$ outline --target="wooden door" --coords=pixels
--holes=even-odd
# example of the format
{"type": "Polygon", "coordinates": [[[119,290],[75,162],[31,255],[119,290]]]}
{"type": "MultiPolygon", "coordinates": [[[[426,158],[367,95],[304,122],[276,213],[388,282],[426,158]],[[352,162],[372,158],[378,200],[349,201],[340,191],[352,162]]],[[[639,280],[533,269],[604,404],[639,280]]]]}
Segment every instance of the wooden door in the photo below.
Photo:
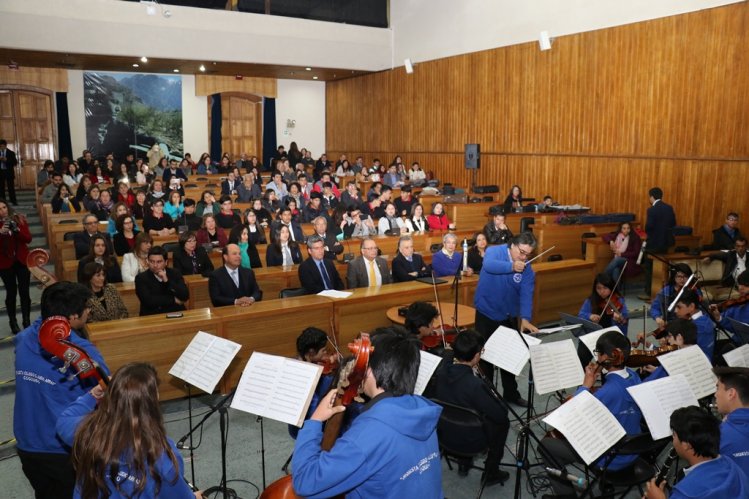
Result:
{"type": "Polygon", "coordinates": [[[48,93],[25,90],[0,90],[0,136],[8,142],[8,147],[16,152],[19,163],[16,167],[16,187],[20,189],[29,189],[35,186],[37,171],[42,167],[45,160],[55,158],[55,146],[53,122],[52,94],[48,93]]]}
{"type": "Polygon", "coordinates": [[[243,152],[249,156],[255,155],[262,159],[262,98],[251,94],[229,93],[222,93],[222,152],[229,153],[233,161],[238,160],[243,152]]]}

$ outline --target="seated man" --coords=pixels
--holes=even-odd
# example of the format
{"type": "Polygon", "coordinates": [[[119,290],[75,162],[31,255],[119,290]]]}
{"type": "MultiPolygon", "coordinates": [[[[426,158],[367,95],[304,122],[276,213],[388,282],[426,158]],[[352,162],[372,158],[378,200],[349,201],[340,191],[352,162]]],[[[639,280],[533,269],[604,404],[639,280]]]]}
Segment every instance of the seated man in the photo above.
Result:
{"type": "Polygon", "coordinates": [[[146,232],[152,236],[165,236],[175,234],[176,230],[173,219],[169,216],[164,214],[164,203],[163,199],[154,199],[151,203],[151,213],[145,215],[143,222],[143,227],[146,232]]]}
{"type": "Polygon", "coordinates": [[[86,214],[83,218],[82,222],[83,226],[83,231],[76,233],[73,237],[76,259],[80,260],[82,258],[88,255],[93,237],[99,235],[103,236],[106,240],[110,254],[114,253],[111,241],[108,233],[99,231],[99,222],[97,217],[92,214],[86,214]]]}
{"type": "Polygon", "coordinates": [[[346,190],[341,194],[340,203],[345,206],[347,210],[352,209],[358,208],[361,204],[361,200],[357,186],[355,180],[351,180],[346,183],[346,190]]]}
{"type": "Polygon", "coordinates": [[[735,241],[741,234],[738,227],[739,219],[739,215],[733,211],[727,214],[725,222],[722,226],[712,231],[713,237],[712,245],[715,250],[729,250],[734,248],[735,241]]]}
{"type": "Polygon", "coordinates": [[[413,239],[409,236],[401,236],[398,243],[398,253],[392,263],[392,270],[393,282],[403,282],[415,280],[419,277],[424,277],[429,276],[431,267],[425,264],[422,256],[414,251],[413,239]]]}
{"type": "MultiPolygon", "coordinates": [[[[484,344],[484,337],[474,330],[470,329],[458,334],[453,345],[454,362],[442,362],[435,387],[434,397],[439,400],[474,410],[486,419],[489,424],[485,426],[486,438],[489,448],[486,460],[484,464],[485,470],[482,478],[487,486],[504,482],[509,479],[510,474],[499,469],[509,429],[508,409],[495,397],[487,383],[475,375],[484,344]]],[[[451,432],[450,439],[461,440],[469,440],[477,436],[472,432],[462,435],[456,435],[451,432]]],[[[470,462],[462,462],[458,471],[467,474],[470,462]]]]}
{"type": "MultiPolygon", "coordinates": [[[[683,499],[692,498],[709,499],[742,498],[749,497],[749,479],[745,473],[737,464],[727,457],[719,454],[720,436],[719,423],[717,419],[697,406],[678,408],[671,414],[670,425],[673,432],[673,446],[678,456],[686,461],[689,467],[684,470],[684,478],[675,484],[670,495],[670,499],[683,499]]],[[[667,497],[664,491],[665,481],[659,487],[655,485],[655,480],[651,480],[648,484],[645,499],[663,499],[667,497]]]]}
{"type": "Polygon", "coordinates": [[[291,241],[300,242],[304,242],[304,235],[301,227],[299,223],[293,220],[292,210],[287,206],[281,206],[279,213],[278,218],[272,221],[270,225],[271,241],[274,233],[283,225],[287,226],[289,229],[291,241]]]}
{"type": "Polygon", "coordinates": [[[135,279],[136,294],[141,303],[140,312],[141,316],[182,311],[186,310],[184,304],[189,298],[189,291],[182,275],[177,269],[167,268],[167,253],[162,246],[152,246],[148,253],[148,270],[138,274],[135,279]]]}
{"type": "Polygon", "coordinates": [[[344,285],[336,268],[334,263],[329,259],[325,258],[325,243],[322,237],[316,234],[309,237],[307,241],[307,247],[310,257],[302,262],[299,266],[298,273],[301,285],[309,294],[316,294],[322,291],[331,289],[340,290],[344,290],[344,285]]]}
{"type": "Polygon", "coordinates": [[[258,285],[253,271],[248,268],[241,267],[241,250],[237,244],[228,244],[222,250],[222,256],[224,265],[213,271],[209,278],[209,293],[213,307],[233,305],[242,306],[249,306],[262,299],[262,292],[258,285]]]}
{"type": "Polygon", "coordinates": [[[350,289],[361,287],[373,287],[392,283],[392,278],[385,259],[378,256],[378,247],[376,242],[370,238],[364,238],[361,242],[360,247],[361,255],[353,259],[348,265],[347,275],[348,287],[350,289]]]}
{"type": "Polygon", "coordinates": [[[723,251],[709,255],[702,260],[706,263],[718,259],[724,263],[723,270],[723,274],[721,278],[721,285],[727,287],[731,287],[735,286],[739,275],[748,269],[747,264],[747,239],[742,235],[738,235],[735,240],[732,247],[729,251],[723,251]]]}
{"type": "Polygon", "coordinates": [[[716,385],[717,390],[715,396],[718,412],[725,417],[721,423],[720,454],[731,459],[743,470],[749,475],[749,368],[731,367],[715,367],[714,372],[718,378],[716,385]]]}
{"type": "Polygon", "coordinates": [[[339,203],[338,198],[334,194],[332,190],[333,184],[332,182],[324,182],[322,188],[322,206],[324,210],[332,210],[336,209],[339,203]]]}
{"type": "Polygon", "coordinates": [[[436,430],[441,408],[420,396],[413,395],[420,359],[418,341],[398,327],[384,329],[371,337],[374,349],[369,358],[369,363],[363,383],[363,392],[370,400],[345,434],[338,439],[329,451],[321,452],[323,423],[337,413],[345,410],[344,406],[332,407],[336,393],[333,389],[323,398],[315,411],[299,432],[292,461],[294,491],[300,496],[311,498],[330,497],[345,493],[350,497],[443,499],[440,456],[436,430]]]}
{"type": "Polygon", "coordinates": [[[397,211],[398,216],[405,217],[410,216],[412,207],[417,202],[411,194],[412,188],[408,185],[404,185],[406,186],[401,187],[400,196],[394,201],[397,211]]]}
{"type": "Polygon", "coordinates": [[[378,231],[372,220],[368,215],[363,217],[361,209],[357,207],[351,207],[344,216],[340,226],[344,239],[349,239],[355,237],[364,237],[372,235],[376,235],[378,231]]]}
{"type": "Polygon", "coordinates": [[[238,189],[240,184],[236,177],[234,172],[229,172],[226,179],[221,183],[221,195],[232,195],[237,194],[238,189]]]}
{"type": "Polygon", "coordinates": [[[326,217],[322,216],[319,216],[313,219],[313,225],[315,232],[314,234],[320,236],[324,242],[325,256],[326,259],[335,260],[337,255],[343,253],[343,245],[337,240],[336,235],[332,232],[328,231],[328,221],[326,217]]]}
{"type": "Polygon", "coordinates": [[[697,328],[697,342],[712,364],[715,345],[715,326],[711,319],[706,316],[699,308],[699,297],[695,292],[689,289],[685,289],[681,294],[677,302],[674,310],[678,318],[683,319],[692,320],[697,328]]]}
{"type": "MultiPolygon", "coordinates": [[[[697,344],[697,327],[693,321],[685,319],[674,319],[667,324],[666,329],[667,334],[666,338],[668,345],[680,348],[697,344]]],[[[663,365],[656,366],[648,365],[642,368],[645,373],[651,373],[643,378],[644,381],[652,381],[669,376],[663,365]]]]}
{"type": "Polygon", "coordinates": [[[322,217],[327,219],[328,215],[322,204],[322,194],[318,192],[311,192],[309,202],[302,208],[302,219],[304,223],[313,223],[318,218],[322,217]]]}
{"type": "MultiPolygon", "coordinates": [[[[606,368],[605,382],[593,395],[606,406],[624,428],[628,435],[633,435],[641,432],[642,413],[626,388],[640,384],[640,377],[633,371],[625,366],[630,353],[631,345],[629,339],[617,331],[609,331],[600,336],[596,342],[597,362],[589,365],[585,368],[584,382],[574,395],[591,390],[602,368],[606,368]]],[[[582,460],[566,440],[547,437],[541,441],[539,449],[547,466],[563,466],[582,460]]],[[[564,479],[549,474],[549,478],[556,497],[575,497],[571,483],[564,479]]],[[[609,464],[608,469],[612,471],[620,470],[628,467],[637,459],[638,455],[622,455],[614,458],[609,464]]],[[[593,466],[601,467],[607,459],[604,455],[593,466]]],[[[543,495],[544,498],[555,497],[550,495],[543,495]]]]}
{"type": "Polygon", "coordinates": [[[63,177],[62,173],[58,172],[53,172],[50,177],[48,181],[49,183],[43,188],[39,198],[41,203],[50,203],[52,199],[57,192],[59,188],[63,181],[63,177]]]}

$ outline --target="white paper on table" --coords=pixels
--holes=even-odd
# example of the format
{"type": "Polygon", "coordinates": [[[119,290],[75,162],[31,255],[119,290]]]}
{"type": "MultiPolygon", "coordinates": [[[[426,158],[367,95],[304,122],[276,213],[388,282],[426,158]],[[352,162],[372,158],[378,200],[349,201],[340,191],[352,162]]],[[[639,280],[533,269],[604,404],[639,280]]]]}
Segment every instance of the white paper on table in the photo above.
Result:
{"type": "Polygon", "coordinates": [[[671,377],[679,374],[683,374],[695,396],[699,399],[713,394],[716,390],[716,377],[713,373],[711,364],[707,357],[698,345],[692,345],[669,353],[658,356],[658,360],[671,377]]]}
{"type": "Polygon", "coordinates": [[[551,328],[543,328],[532,334],[537,335],[547,335],[562,331],[565,331],[575,329],[582,327],[580,324],[573,324],[569,325],[565,325],[551,328]]]}
{"type": "Polygon", "coordinates": [[[593,354],[593,349],[595,351],[596,343],[599,337],[605,333],[611,331],[616,331],[623,335],[621,329],[617,326],[611,326],[611,327],[596,331],[595,331],[579,336],[579,340],[588,348],[595,358],[595,354],[593,354]]]}
{"type": "Polygon", "coordinates": [[[723,356],[728,366],[733,367],[749,367],[749,344],[746,344],[732,350],[723,354],[723,356]]]}
{"type": "Polygon", "coordinates": [[[332,298],[348,298],[353,292],[348,292],[331,289],[329,290],[323,290],[316,295],[320,296],[332,298]]]}
{"type": "Polygon", "coordinates": [[[240,344],[231,341],[205,332],[199,331],[169,371],[170,374],[208,393],[212,393],[231,362],[241,348],[240,344]]]}
{"type": "Polygon", "coordinates": [[[584,379],[584,373],[572,338],[561,341],[550,342],[530,346],[530,356],[536,393],[540,395],[581,385],[584,379]]]}
{"type": "Polygon", "coordinates": [[[418,374],[414,390],[415,395],[422,395],[429,381],[442,359],[443,358],[425,351],[420,351],[420,361],[418,374]]]}
{"type": "MultiPolygon", "coordinates": [[[[530,358],[528,348],[515,330],[500,325],[490,337],[484,345],[484,350],[481,356],[482,359],[515,375],[519,375],[523,368],[530,358]]],[[[522,334],[529,346],[541,343],[540,339],[531,336],[527,334],[522,334]]]]}
{"type": "Polygon", "coordinates": [[[626,431],[606,406],[587,391],[582,391],[547,416],[543,421],[560,431],[583,460],[588,465],[600,457],[626,435],[626,431]]]}
{"type": "Polygon", "coordinates": [[[678,374],[626,388],[630,394],[640,408],[648,426],[653,440],[657,440],[671,436],[670,419],[672,413],[679,408],[698,405],[698,400],[683,374],[678,374]]]}

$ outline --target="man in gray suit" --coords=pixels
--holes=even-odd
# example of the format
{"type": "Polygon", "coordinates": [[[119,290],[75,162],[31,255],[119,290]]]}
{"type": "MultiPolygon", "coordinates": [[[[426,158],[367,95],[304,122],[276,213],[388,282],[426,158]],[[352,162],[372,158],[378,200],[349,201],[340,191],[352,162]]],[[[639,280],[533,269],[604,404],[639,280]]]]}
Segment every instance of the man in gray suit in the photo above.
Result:
{"type": "Polygon", "coordinates": [[[370,238],[364,238],[361,242],[360,249],[361,255],[350,262],[347,271],[348,288],[368,287],[378,286],[382,284],[390,284],[392,280],[385,258],[378,257],[378,247],[375,241],[370,238]]]}

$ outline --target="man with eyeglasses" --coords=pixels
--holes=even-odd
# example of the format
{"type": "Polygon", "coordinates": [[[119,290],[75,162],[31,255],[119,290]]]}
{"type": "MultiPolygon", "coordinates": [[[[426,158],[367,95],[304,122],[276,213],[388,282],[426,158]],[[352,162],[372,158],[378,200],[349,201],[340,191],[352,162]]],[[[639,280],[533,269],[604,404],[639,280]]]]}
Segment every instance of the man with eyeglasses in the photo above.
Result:
{"type": "Polygon", "coordinates": [[[340,290],[344,289],[344,285],[334,264],[333,260],[325,258],[325,241],[320,235],[314,234],[308,238],[307,243],[308,252],[310,257],[302,262],[299,266],[298,273],[301,285],[309,294],[316,294],[324,290],[340,290]]]}
{"type": "Polygon", "coordinates": [[[357,257],[349,263],[347,274],[348,286],[350,289],[362,287],[373,287],[392,283],[392,278],[385,259],[378,256],[378,247],[376,242],[370,238],[364,238],[360,246],[361,256],[357,257]]]}
{"type": "Polygon", "coordinates": [[[74,234],[73,238],[76,258],[79,260],[89,254],[90,243],[92,238],[97,235],[103,236],[106,240],[110,255],[114,253],[114,250],[108,233],[99,231],[99,222],[97,217],[92,214],[88,214],[83,217],[82,223],[83,225],[83,229],[81,232],[74,234]]]}
{"type": "MultiPolygon", "coordinates": [[[[500,325],[517,330],[519,325],[523,331],[538,332],[537,328],[530,322],[532,314],[532,303],[535,285],[535,273],[526,262],[538,243],[531,232],[523,232],[511,238],[510,243],[487,248],[474,299],[474,305],[476,309],[476,318],[475,327],[487,340],[500,325]]],[[[500,369],[504,397],[507,401],[526,408],[529,403],[521,397],[514,374],[500,369]]],[[[482,360],[481,369],[492,379],[491,365],[482,360]]]]}
{"type": "Polygon", "coordinates": [[[735,243],[741,235],[738,225],[739,221],[739,215],[735,212],[731,212],[727,214],[725,222],[722,226],[712,231],[713,237],[712,245],[714,250],[729,250],[733,249],[735,243]]]}

